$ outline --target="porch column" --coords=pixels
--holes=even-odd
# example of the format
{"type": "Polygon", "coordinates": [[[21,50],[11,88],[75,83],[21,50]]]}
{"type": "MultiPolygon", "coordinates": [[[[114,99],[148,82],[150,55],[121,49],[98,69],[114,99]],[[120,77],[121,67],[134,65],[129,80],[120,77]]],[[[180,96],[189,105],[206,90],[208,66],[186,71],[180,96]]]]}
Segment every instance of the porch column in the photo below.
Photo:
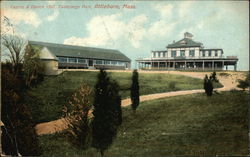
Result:
{"type": "Polygon", "coordinates": [[[212,70],[214,70],[214,61],[212,61],[212,70]]]}
{"type": "Polygon", "coordinates": [[[202,66],[203,71],[204,69],[204,61],[203,59],[202,66]]]}
{"type": "Polygon", "coordinates": [[[234,67],[234,71],[237,71],[237,63],[235,63],[234,67]]]}
{"type": "Polygon", "coordinates": [[[226,65],[226,70],[228,70],[228,65],[226,65]]]}
{"type": "Polygon", "coordinates": [[[185,62],[184,69],[188,68],[187,67],[186,60],[185,62]]]}
{"type": "Polygon", "coordinates": [[[222,62],[222,70],[224,70],[224,59],[222,62]]]}
{"type": "Polygon", "coordinates": [[[173,62],[173,68],[175,71],[175,62],[173,62]]]}
{"type": "Polygon", "coordinates": [[[159,70],[159,66],[160,62],[158,62],[158,68],[159,70]]]}

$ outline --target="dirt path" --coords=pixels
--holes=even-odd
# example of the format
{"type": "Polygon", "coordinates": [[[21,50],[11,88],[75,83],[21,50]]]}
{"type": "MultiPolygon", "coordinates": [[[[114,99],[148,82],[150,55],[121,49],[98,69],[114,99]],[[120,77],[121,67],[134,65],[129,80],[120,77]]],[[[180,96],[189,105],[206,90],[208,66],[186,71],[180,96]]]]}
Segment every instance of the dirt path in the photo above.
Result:
{"type": "MultiPolygon", "coordinates": [[[[68,128],[67,124],[64,118],[60,119],[48,122],[37,124],[35,128],[38,135],[49,134],[50,134],[64,130],[68,128]]],[[[224,87],[215,90],[220,91],[227,91],[233,89],[239,89],[235,86],[237,86],[237,80],[240,79],[244,79],[245,76],[243,72],[227,72],[226,71],[227,75],[220,75],[220,71],[219,73],[218,71],[217,76],[219,80],[224,87]]],[[[159,93],[147,95],[144,95],[140,96],[140,102],[157,99],[167,97],[185,95],[204,92],[204,90],[202,89],[199,89],[195,90],[177,91],[171,92],[159,93]]],[[[189,72],[169,71],[139,71],[139,73],[164,73],[182,75],[190,77],[198,78],[203,79],[206,74],[210,74],[212,72],[189,72]]],[[[131,102],[130,98],[122,100],[122,106],[124,107],[128,106],[132,103],[131,102]]],[[[122,71],[118,71],[116,72],[120,72],[122,71]]]]}

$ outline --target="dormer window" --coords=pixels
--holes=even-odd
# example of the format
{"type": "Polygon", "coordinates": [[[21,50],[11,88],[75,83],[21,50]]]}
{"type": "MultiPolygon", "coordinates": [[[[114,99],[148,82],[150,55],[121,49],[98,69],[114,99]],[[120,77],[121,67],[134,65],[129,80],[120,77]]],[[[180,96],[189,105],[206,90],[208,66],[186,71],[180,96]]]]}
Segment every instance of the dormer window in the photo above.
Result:
{"type": "Polygon", "coordinates": [[[186,45],[188,43],[184,40],[180,42],[182,45],[186,45]]]}

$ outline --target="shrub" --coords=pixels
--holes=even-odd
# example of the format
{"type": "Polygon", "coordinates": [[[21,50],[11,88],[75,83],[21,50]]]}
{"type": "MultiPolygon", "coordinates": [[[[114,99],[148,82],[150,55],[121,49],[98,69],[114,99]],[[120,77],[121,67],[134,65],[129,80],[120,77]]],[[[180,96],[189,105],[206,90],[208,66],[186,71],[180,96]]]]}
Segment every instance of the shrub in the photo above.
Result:
{"type": "Polygon", "coordinates": [[[238,83],[237,87],[242,88],[244,90],[250,86],[249,73],[246,78],[244,79],[246,80],[240,80],[239,78],[238,83]]]}
{"type": "Polygon", "coordinates": [[[68,138],[72,144],[79,148],[81,148],[85,149],[89,147],[91,142],[91,110],[92,106],[90,103],[90,96],[91,92],[90,88],[86,85],[85,84],[81,84],[80,88],[73,94],[71,99],[69,102],[69,107],[64,106],[64,107],[63,111],[66,117],[66,121],[69,127],[68,134],[68,138]]]}
{"type": "Polygon", "coordinates": [[[1,143],[2,143],[3,152],[8,155],[12,155],[15,156],[20,154],[26,156],[33,156],[40,155],[41,152],[38,143],[37,135],[34,128],[35,125],[32,119],[31,112],[27,105],[23,103],[23,96],[25,92],[25,88],[23,88],[25,83],[8,70],[6,69],[2,69],[2,87],[1,85],[2,95],[1,99],[2,103],[1,108],[2,109],[1,120],[4,124],[1,143]]]}
{"type": "Polygon", "coordinates": [[[216,72],[212,72],[214,73],[211,73],[209,77],[206,75],[205,74],[204,81],[204,89],[207,96],[212,96],[214,87],[214,83],[216,82],[220,82],[219,81],[216,75],[216,72]]]}
{"type": "Polygon", "coordinates": [[[213,92],[213,84],[211,78],[211,76],[209,79],[207,75],[205,75],[204,82],[204,89],[207,96],[212,96],[213,92]]]}
{"type": "Polygon", "coordinates": [[[210,74],[210,78],[212,82],[219,82],[219,81],[216,75],[216,72],[212,72],[214,73],[210,74]]]}
{"type": "Polygon", "coordinates": [[[168,86],[169,90],[173,91],[176,90],[176,82],[175,81],[171,81],[171,83],[170,81],[168,86]]]}
{"type": "Polygon", "coordinates": [[[229,76],[230,74],[223,72],[218,74],[221,76],[229,76]]]}

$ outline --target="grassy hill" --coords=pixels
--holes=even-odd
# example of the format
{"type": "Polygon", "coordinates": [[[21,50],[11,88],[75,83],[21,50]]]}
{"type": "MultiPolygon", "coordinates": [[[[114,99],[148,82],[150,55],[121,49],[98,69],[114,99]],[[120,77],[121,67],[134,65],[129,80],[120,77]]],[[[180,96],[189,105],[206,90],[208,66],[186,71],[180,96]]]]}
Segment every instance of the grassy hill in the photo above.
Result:
{"type": "MultiPolygon", "coordinates": [[[[232,91],[230,92],[225,92],[213,95],[212,97],[208,97],[203,94],[196,94],[184,96],[179,96],[149,101],[141,103],[137,111],[136,115],[133,115],[130,108],[123,108],[123,123],[119,130],[117,137],[110,149],[106,152],[106,156],[113,157],[158,157],[176,155],[181,155],[186,156],[190,155],[197,156],[207,156],[209,157],[217,155],[244,155],[248,154],[248,113],[249,93],[238,91],[232,91]]],[[[84,156],[88,157],[93,156],[100,156],[96,150],[91,148],[86,151],[76,149],[66,140],[63,133],[59,134],[41,136],[40,140],[45,156],[84,156]]]]}
{"type": "MultiPolygon", "coordinates": [[[[32,108],[33,117],[36,122],[44,122],[54,120],[60,118],[62,113],[62,107],[66,104],[68,104],[69,99],[73,93],[80,85],[83,82],[87,84],[92,88],[94,88],[98,72],[84,71],[86,72],[64,72],[62,75],[46,77],[44,81],[39,85],[35,88],[32,88],[29,92],[29,96],[26,97],[26,102],[32,108]]],[[[198,89],[203,88],[203,80],[179,75],[161,74],[148,74],[144,73],[139,75],[140,91],[140,95],[143,95],[157,93],[172,91],[183,90],[198,89]]],[[[107,73],[112,77],[112,79],[116,80],[120,86],[121,90],[121,94],[122,98],[128,98],[130,94],[129,90],[131,83],[131,73],[119,72],[111,72],[107,73]]],[[[217,84],[217,87],[222,86],[219,84],[217,84]]]]}

